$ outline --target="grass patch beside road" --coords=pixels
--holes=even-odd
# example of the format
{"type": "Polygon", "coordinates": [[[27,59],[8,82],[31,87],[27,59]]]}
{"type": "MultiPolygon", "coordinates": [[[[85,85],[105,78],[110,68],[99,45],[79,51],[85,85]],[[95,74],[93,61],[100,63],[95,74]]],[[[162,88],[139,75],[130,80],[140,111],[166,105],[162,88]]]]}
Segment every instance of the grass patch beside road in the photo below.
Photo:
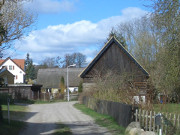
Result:
{"type": "Polygon", "coordinates": [[[154,110],[157,112],[165,112],[172,113],[176,113],[180,114],[180,104],[154,104],[154,110]]]}
{"type": "Polygon", "coordinates": [[[124,135],[125,133],[125,128],[118,125],[117,123],[111,116],[100,114],[91,109],[87,108],[85,105],[81,104],[77,104],[73,105],[76,106],[74,107],[80,110],[84,113],[92,117],[98,125],[105,127],[112,133],[114,134],[112,135],[124,135]]]}
{"type": "Polygon", "coordinates": [[[12,105],[12,103],[9,107],[10,113],[10,124],[9,124],[7,119],[8,115],[8,112],[7,105],[2,105],[3,118],[4,118],[2,123],[0,125],[0,135],[17,135],[24,126],[25,128],[25,122],[24,122],[13,120],[11,119],[20,119],[24,117],[27,110],[27,107],[26,106],[16,105],[12,105]]]}
{"type": "Polygon", "coordinates": [[[11,120],[10,123],[11,124],[9,124],[7,119],[5,119],[4,119],[2,124],[1,122],[0,129],[0,134],[3,135],[18,135],[18,134],[20,131],[25,125],[25,123],[23,122],[11,120]]]}
{"type": "Polygon", "coordinates": [[[56,125],[58,125],[58,129],[55,131],[56,132],[52,134],[55,135],[72,135],[71,131],[69,127],[63,124],[60,123],[56,125]]]}
{"type": "MultiPolygon", "coordinates": [[[[21,105],[9,105],[10,117],[12,119],[19,119],[23,117],[24,117],[27,110],[27,106],[21,105]]],[[[8,117],[8,110],[7,105],[2,105],[3,117],[6,118],[8,117]]]]}

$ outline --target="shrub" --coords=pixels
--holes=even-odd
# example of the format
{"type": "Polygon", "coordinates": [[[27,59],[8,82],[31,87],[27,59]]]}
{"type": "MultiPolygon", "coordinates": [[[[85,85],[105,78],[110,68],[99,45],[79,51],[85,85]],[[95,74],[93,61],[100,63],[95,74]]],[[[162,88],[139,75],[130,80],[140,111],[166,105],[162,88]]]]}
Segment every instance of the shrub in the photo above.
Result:
{"type": "Polygon", "coordinates": [[[79,84],[78,88],[78,92],[81,93],[82,93],[83,89],[83,84],[82,80],[79,84]]]}

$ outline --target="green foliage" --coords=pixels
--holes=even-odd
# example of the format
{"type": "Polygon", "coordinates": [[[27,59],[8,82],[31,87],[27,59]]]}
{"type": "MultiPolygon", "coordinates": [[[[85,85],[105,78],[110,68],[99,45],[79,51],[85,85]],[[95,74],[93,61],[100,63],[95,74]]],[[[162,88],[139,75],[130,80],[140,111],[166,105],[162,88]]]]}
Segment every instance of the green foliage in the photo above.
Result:
{"type": "Polygon", "coordinates": [[[32,59],[30,59],[29,54],[28,52],[27,55],[25,62],[25,66],[26,76],[26,81],[28,82],[30,78],[31,80],[35,79],[35,67],[34,67],[32,59]]]}
{"type": "Polygon", "coordinates": [[[180,89],[180,60],[180,39],[179,41],[180,33],[180,4],[179,0],[158,0],[154,2],[153,8],[154,10],[153,14],[154,18],[153,22],[158,34],[158,39],[161,43],[161,44],[157,57],[156,67],[154,71],[154,80],[153,80],[156,87],[160,92],[166,95],[175,95],[179,94],[178,96],[180,97],[180,93],[178,92],[180,89]]]}
{"type": "Polygon", "coordinates": [[[91,109],[87,108],[85,105],[81,104],[77,104],[73,105],[76,106],[74,107],[80,110],[84,113],[94,118],[96,123],[100,125],[101,126],[105,127],[114,135],[124,135],[125,131],[125,128],[122,127],[118,125],[118,124],[111,116],[100,114],[96,112],[91,109]]]}
{"type": "Polygon", "coordinates": [[[79,84],[78,88],[78,92],[81,93],[82,93],[83,89],[83,84],[82,80],[79,84]]]}
{"type": "Polygon", "coordinates": [[[65,87],[65,83],[63,75],[61,78],[60,85],[61,93],[64,94],[65,87]]]}
{"type": "Polygon", "coordinates": [[[6,94],[8,93],[0,93],[0,104],[2,105],[3,104],[7,104],[7,100],[9,97],[10,101],[10,104],[13,104],[14,100],[12,99],[12,95],[6,94]]]}
{"type": "Polygon", "coordinates": [[[175,114],[180,114],[180,104],[154,104],[153,107],[154,107],[154,111],[158,112],[162,112],[175,113],[173,114],[177,113],[175,114]]]}
{"type": "Polygon", "coordinates": [[[57,123],[58,129],[54,131],[56,132],[52,134],[54,135],[72,135],[71,131],[69,127],[63,124],[59,123],[58,124],[57,123]]]}
{"type": "Polygon", "coordinates": [[[11,122],[9,125],[8,120],[4,120],[1,126],[0,127],[0,131],[1,135],[15,135],[19,134],[19,132],[23,129],[21,128],[25,127],[25,123],[24,122],[11,120],[11,122]]]}
{"type": "Polygon", "coordinates": [[[107,39],[108,41],[111,37],[115,37],[127,50],[127,45],[126,41],[121,32],[118,31],[113,28],[111,29],[113,30],[111,30],[107,39]]]}

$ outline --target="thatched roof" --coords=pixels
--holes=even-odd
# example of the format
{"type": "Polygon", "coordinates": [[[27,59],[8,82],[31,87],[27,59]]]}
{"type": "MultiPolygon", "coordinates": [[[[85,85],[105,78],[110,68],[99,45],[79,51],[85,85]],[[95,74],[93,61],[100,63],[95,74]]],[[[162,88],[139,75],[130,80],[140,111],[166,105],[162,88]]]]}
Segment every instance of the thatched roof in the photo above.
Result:
{"type": "MultiPolygon", "coordinates": [[[[60,86],[60,81],[62,76],[64,77],[65,85],[66,87],[67,77],[67,68],[48,68],[46,69],[39,69],[38,71],[37,78],[37,82],[38,84],[42,84],[44,88],[59,88],[60,86]]],[[[77,76],[83,71],[83,68],[70,68],[68,69],[69,87],[75,87],[79,86],[79,84],[81,80],[81,78],[77,76]]]]}

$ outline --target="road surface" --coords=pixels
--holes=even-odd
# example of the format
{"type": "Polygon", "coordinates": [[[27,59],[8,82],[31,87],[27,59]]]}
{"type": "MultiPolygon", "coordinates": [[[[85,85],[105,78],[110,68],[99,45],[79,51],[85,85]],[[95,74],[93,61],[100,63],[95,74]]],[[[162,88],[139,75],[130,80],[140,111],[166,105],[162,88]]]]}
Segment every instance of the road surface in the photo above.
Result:
{"type": "Polygon", "coordinates": [[[77,102],[58,102],[60,103],[46,104],[38,104],[29,105],[29,111],[26,116],[24,120],[28,123],[25,129],[24,128],[20,134],[21,135],[48,135],[53,134],[54,130],[58,128],[56,124],[60,122],[70,127],[71,130],[74,135],[111,135],[106,128],[101,127],[94,123],[94,120],[90,117],[84,114],[80,111],[73,107],[73,105],[77,102]]]}

